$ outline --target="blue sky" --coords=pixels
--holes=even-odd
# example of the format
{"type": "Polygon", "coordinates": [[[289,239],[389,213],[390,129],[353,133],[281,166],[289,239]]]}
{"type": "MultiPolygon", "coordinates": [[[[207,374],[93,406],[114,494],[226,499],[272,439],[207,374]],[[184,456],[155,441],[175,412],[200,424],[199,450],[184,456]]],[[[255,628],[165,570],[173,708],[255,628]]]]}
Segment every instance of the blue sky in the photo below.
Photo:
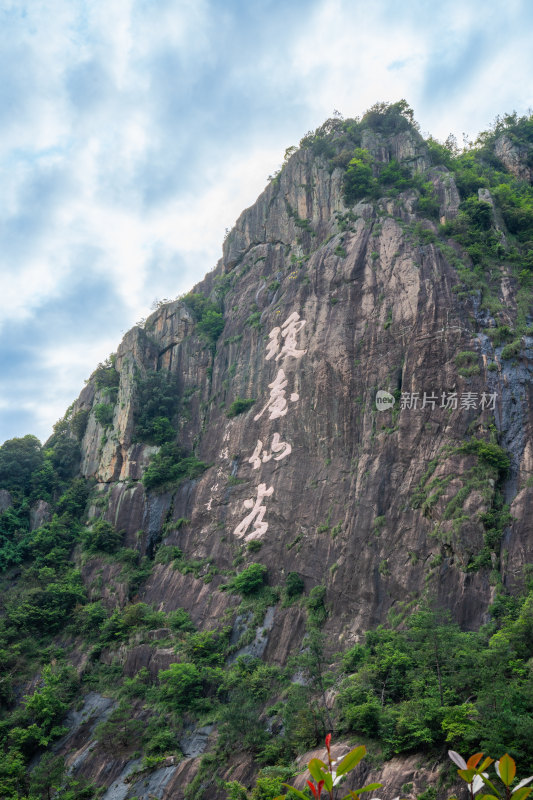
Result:
{"type": "Polygon", "coordinates": [[[376,101],[407,98],[423,131],[444,140],[449,133],[475,135],[499,114],[514,110],[525,114],[533,105],[533,49],[530,45],[533,4],[527,0],[450,0],[443,4],[411,0],[201,0],[0,0],[0,350],[0,441],[32,432],[44,441],[99,361],[115,350],[124,332],[149,312],[154,299],[173,298],[191,288],[219,259],[225,229],[231,227],[242,209],[252,204],[282,160],[284,151],[338,110],[345,116],[358,116],[376,101]]]}

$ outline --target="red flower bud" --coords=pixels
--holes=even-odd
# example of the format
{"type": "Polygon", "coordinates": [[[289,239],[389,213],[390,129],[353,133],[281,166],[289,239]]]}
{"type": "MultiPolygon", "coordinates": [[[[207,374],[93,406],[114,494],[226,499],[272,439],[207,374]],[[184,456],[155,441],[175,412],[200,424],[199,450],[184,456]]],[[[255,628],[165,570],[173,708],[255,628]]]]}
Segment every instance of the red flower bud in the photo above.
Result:
{"type": "Polygon", "coordinates": [[[311,781],[308,780],[306,781],[312,792],[315,798],[318,798],[319,796],[317,793],[317,791],[314,785],[311,781]]]}
{"type": "Polygon", "coordinates": [[[327,734],[325,741],[326,747],[329,753],[330,748],[331,736],[331,734],[327,734]]]}

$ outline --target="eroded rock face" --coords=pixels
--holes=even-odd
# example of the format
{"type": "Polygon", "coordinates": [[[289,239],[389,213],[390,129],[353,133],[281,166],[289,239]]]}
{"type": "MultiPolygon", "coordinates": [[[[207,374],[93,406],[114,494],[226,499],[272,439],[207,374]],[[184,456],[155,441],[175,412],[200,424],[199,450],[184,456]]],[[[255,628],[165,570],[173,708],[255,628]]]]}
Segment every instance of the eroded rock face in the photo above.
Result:
{"type": "Polygon", "coordinates": [[[45,523],[50,521],[51,517],[51,509],[49,503],[39,499],[30,510],[30,527],[32,531],[35,530],[45,523]]]}
{"type": "Polygon", "coordinates": [[[2,513],[8,509],[12,506],[13,502],[11,495],[7,490],[1,488],[0,493],[0,513],[2,513]]]}
{"type": "MultiPolygon", "coordinates": [[[[126,533],[126,544],[150,552],[162,539],[163,524],[186,517],[191,523],[163,540],[179,547],[191,558],[211,559],[219,571],[230,568],[238,548],[249,538],[261,538],[261,561],[268,565],[270,582],[281,585],[290,570],[303,575],[307,589],[325,581],[332,633],[347,643],[383,619],[398,602],[419,596],[427,587],[463,626],[474,628],[482,622],[493,592],[486,570],[470,572],[468,566],[483,544],[483,527],[476,519],[491,505],[491,492],[469,492],[460,522],[443,519],[475,459],[449,453],[473,432],[482,433],[494,415],[499,426],[510,389],[504,375],[488,375],[475,330],[473,310],[453,293],[458,275],[436,245],[418,241],[409,227],[416,219],[416,198],[410,193],[372,206],[361,202],[348,212],[343,203],[341,170],[328,171],[323,161],[307,150],[296,152],[280,175],[242,215],[226,240],[222,261],[195,290],[207,295],[223,285],[225,326],[214,353],[198,335],[190,311],[179,300],[159,308],[141,328],[127,333],[117,353],[120,384],[112,432],[102,446],[100,427],[91,414],[83,442],[82,474],[96,477],[108,498],[107,517],[126,533]],[[139,479],[156,447],[133,442],[135,369],[169,369],[179,376],[180,392],[189,399],[180,424],[179,441],[212,466],[198,479],[181,486],[178,492],[147,496],[139,479]],[[442,409],[442,393],[481,394],[489,388],[498,395],[496,410],[469,408],[442,409]],[[433,505],[417,507],[412,499],[431,461],[438,460],[433,476],[445,486],[433,505]],[[377,389],[418,395],[417,408],[378,411],[374,401],[377,389]],[[480,352],[481,375],[461,377],[454,359],[461,351],[480,352]],[[228,420],[226,410],[237,396],[257,401],[248,411],[228,420]]],[[[179,572],[157,566],[143,594],[145,600],[168,610],[184,603],[206,625],[233,603],[226,593],[214,602],[222,578],[216,574],[211,583],[185,587],[179,572]]],[[[387,140],[369,131],[363,142],[378,160],[397,158],[420,170],[430,166],[424,142],[410,131],[387,140]]],[[[523,435],[516,446],[513,480],[528,469],[531,420],[526,386],[517,414],[523,435]]],[[[508,532],[509,575],[531,554],[529,526],[519,519],[508,532]]],[[[431,173],[445,218],[456,214],[459,200],[452,174],[435,167],[431,173]]],[[[77,406],[85,407],[90,389],[86,387],[77,406]]]]}
{"type": "Polygon", "coordinates": [[[494,149],[495,155],[502,161],[505,166],[517,179],[531,182],[533,171],[527,162],[530,155],[531,149],[525,146],[515,143],[508,135],[504,134],[496,141],[494,149]]]}
{"type": "MultiPolygon", "coordinates": [[[[523,563],[533,560],[532,513],[532,402],[530,350],[519,363],[488,372],[488,361],[498,357],[488,338],[477,333],[476,304],[460,299],[454,289],[459,280],[446,252],[416,234],[416,193],[345,208],[342,195],[342,173],[304,149],[294,154],[281,174],[241,216],[225,242],[221,262],[193,291],[223,298],[225,327],[214,350],[199,335],[191,312],[179,300],[163,306],[125,336],[116,355],[120,381],[112,428],[106,435],[91,414],[82,444],[82,475],[97,479],[102,500],[91,508],[124,531],[124,545],[152,555],[160,543],[179,547],[188,559],[207,562],[204,574],[182,574],[170,564],[156,564],[138,599],[167,612],[183,606],[200,628],[213,628],[234,618],[238,599],[222,589],[236,556],[267,565],[270,585],[284,585],[288,572],[301,574],[307,591],[324,582],[329,616],[325,629],[333,650],[350,645],[406,602],[432,596],[467,630],[484,623],[494,590],[489,567],[471,568],[485,541],[480,515],[490,510],[497,488],[492,480],[478,486],[468,478],[477,458],[457,449],[473,435],[482,439],[493,421],[513,459],[505,490],[514,518],[493,561],[510,587],[520,582],[523,563]],[[178,439],[210,467],[200,477],[164,494],[147,493],[139,479],[156,447],[133,441],[135,370],[166,369],[178,375],[182,403],[178,439]],[[457,355],[473,352],[480,373],[460,374],[457,355]],[[237,397],[256,401],[247,410],[229,419],[226,411],[237,397]],[[380,411],[375,403],[378,389],[394,395],[394,406],[380,411]],[[251,554],[243,544],[260,540],[261,551],[251,554]],[[482,408],[483,393],[494,398],[482,408]],[[457,408],[448,398],[457,394],[457,408]]],[[[254,643],[265,660],[283,665],[305,636],[305,613],[300,607],[276,608],[254,643]]],[[[388,141],[369,132],[363,143],[379,161],[397,157],[417,172],[430,167],[424,144],[418,135],[405,133],[388,141]]],[[[171,663],[172,653],[141,644],[120,656],[129,675],[144,665],[153,673],[171,663]]],[[[440,166],[430,170],[444,220],[456,216],[460,198],[452,175],[440,166]]],[[[192,756],[164,775],[153,796],[178,797],[199,766],[192,756]]],[[[387,766],[388,798],[399,794],[407,773],[417,792],[430,777],[405,761],[387,766]]],[[[86,586],[115,583],[120,569],[92,560],[82,568],[86,586]]],[[[98,391],[88,383],[74,411],[99,401],[98,391]]],[[[110,607],[127,601],[121,584],[104,598],[110,607]]],[[[111,775],[120,787],[128,765],[115,761],[111,775]]],[[[515,287],[502,281],[501,301],[512,303],[515,287]]],[[[511,148],[502,142],[500,158],[517,168],[511,148]]],[[[231,778],[244,779],[254,768],[241,762],[231,778]]]]}

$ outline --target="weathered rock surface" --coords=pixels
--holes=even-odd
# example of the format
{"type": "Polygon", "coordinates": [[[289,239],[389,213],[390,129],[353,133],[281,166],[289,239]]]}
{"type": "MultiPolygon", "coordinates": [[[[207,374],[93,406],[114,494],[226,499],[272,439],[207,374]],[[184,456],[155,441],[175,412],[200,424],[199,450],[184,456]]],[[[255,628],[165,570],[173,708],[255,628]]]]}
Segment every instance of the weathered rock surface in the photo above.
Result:
{"type": "Polygon", "coordinates": [[[13,502],[11,495],[7,490],[1,488],[0,493],[0,513],[2,513],[8,509],[12,506],[13,502]]]}
{"type": "MultiPolygon", "coordinates": [[[[179,547],[187,559],[207,563],[200,577],[157,563],[137,598],[163,611],[185,607],[198,627],[209,629],[234,620],[238,599],[221,588],[236,559],[266,564],[270,585],[283,585],[289,571],[302,575],[306,590],[324,582],[329,618],[325,629],[333,650],[348,646],[404,604],[427,595],[437,600],[467,630],[483,623],[495,589],[488,568],[469,569],[484,542],[480,515],[491,507],[495,486],[473,487],[455,516],[446,519],[448,506],[462,488],[476,457],[456,452],[471,435],[483,436],[494,419],[513,464],[505,489],[515,521],[507,528],[497,562],[509,587],[521,581],[522,564],[533,561],[532,413],[531,342],[517,365],[503,364],[496,372],[487,370],[488,358],[498,360],[498,350],[478,332],[475,303],[457,299],[457,273],[442,249],[415,236],[416,193],[345,208],[342,195],[342,173],[305,149],[294,154],[281,174],[240,217],[225,242],[221,262],[193,291],[223,298],[225,327],[214,349],[200,337],[191,312],[181,300],[161,306],[144,324],[126,333],[116,355],[120,381],[112,428],[106,435],[92,413],[82,443],[82,474],[97,481],[100,495],[90,514],[103,515],[124,532],[124,544],[151,556],[160,543],[179,547]],[[145,491],[140,479],[156,447],[132,441],[135,421],[135,371],[168,370],[177,375],[182,399],[178,441],[211,466],[200,477],[162,495],[145,491]],[[495,410],[476,405],[442,408],[442,394],[496,393],[495,410]],[[443,491],[430,502],[414,502],[430,466],[443,491]],[[466,378],[458,372],[455,356],[462,351],[478,353],[480,372],[466,378]],[[397,394],[394,408],[379,412],[374,401],[379,389],[397,394]],[[237,397],[256,400],[248,411],[228,419],[227,409],[237,397]],[[418,398],[416,406],[400,408],[400,392],[418,398]],[[251,554],[243,544],[259,538],[261,551],[251,554]]],[[[282,665],[302,641],[306,621],[301,607],[274,608],[246,652],[282,665]]],[[[419,172],[431,167],[424,143],[414,132],[387,139],[369,131],[363,143],[378,161],[396,157],[419,172]]],[[[115,799],[142,794],[125,781],[132,762],[116,758],[107,765],[100,760],[83,759],[83,774],[105,784],[115,799]]],[[[107,587],[103,598],[111,608],[128,600],[118,566],[92,559],[81,569],[86,587],[107,587]]],[[[193,747],[189,757],[151,777],[151,796],[179,798],[199,766],[193,747]]],[[[413,797],[433,778],[406,759],[390,762],[383,773],[367,776],[386,783],[385,800],[401,793],[401,785],[411,781],[413,797]]],[[[129,676],[145,666],[152,674],[171,663],[172,652],[144,643],[108,655],[121,660],[129,676]]],[[[435,186],[443,220],[456,216],[460,199],[452,174],[437,166],[426,173],[435,186]]],[[[497,154],[513,173],[527,180],[522,158],[502,136],[497,154]]],[[[100,399],[99,390],[89,381],[73,410],[89,409],[100,399]]],[[[230,779],[250,780],[254,769],[242,761],[230,779]]],[[[501,302],[512,303],[513,285],[502,281],[501,302]]]]}
{"type": "Polygon", "coordinates": [[[502,162],[509,171],[518,179],[532,182],[533,171],[527,162],[531,151],[528,147],[515,143],[508,135],[504,134],[496,141],[494,150],[495,154],[502,162]]]}
{"type": "Polygon", "coordinates": [[[49,503],[39,499],[30,511],[30,527],[32,531],[35,530],[45,523],[50,521],[51,517],[51,509],[49,503]]]}

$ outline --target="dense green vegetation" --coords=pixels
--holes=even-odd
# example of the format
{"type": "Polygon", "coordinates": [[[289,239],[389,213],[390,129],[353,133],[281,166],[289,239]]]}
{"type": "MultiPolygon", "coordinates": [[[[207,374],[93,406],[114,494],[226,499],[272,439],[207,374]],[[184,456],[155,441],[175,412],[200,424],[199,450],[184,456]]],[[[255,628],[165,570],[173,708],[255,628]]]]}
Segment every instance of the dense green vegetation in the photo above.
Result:
{"type": "Polygon", "coordinates": [[[238,397],[231,403],[226,413],[228,418],[232,418],[242,413],[246,412],[253,406],[256,401],[251,398],[245,399],[238,397]]]}
{"type": "Polygon", "coordinates": [[[119,373],[116,367],[116,354],[111,354],[104,362],[99,364],[96,370],[92,373],[91,377],[97,390],[101,390],[103,395],[114,405],[117,399],[120,377],[119,373]]]}
{"type": "Polygon", "coordinates": [[[68,551],[74,536],[70,524],[71,520],[85,505],[88,491],[83,481],[75,480],[69,484],[68,477],[79,460],[79,448],[77,443],[68,437],[62,421],[55,426],[55,433],[43,448],[36,437],[30,436],[6,441],[0,448],[0,488],[10,492],[14,504],[0,516],[0,570],[21,563],[31,554],[36,558],[40,566],[48,566],[48,562],[61,560],[68,551]],[[30,506],[38,499],[56,503],[57,514],[51,521],[35,531],[30,531],[30,506]]]}
{"type": "Polygon", "coordinates": [[[104,428],[110,427],[112,424],[114,412],[114,406],[110,403],[99,403],[94,405],[92,410],[97,421],[104,428]]]}
{"type": "Polygon", "coordinates": [[[294,572],[288,572],[286,580],[286,593],[289,598],[293,598],[298,596],[302,594],[304,590],[304,582],[302,578],[298,573],[294,572]]]}
{"type": "Polygon", "coordinates": [[[22,438],[7,440],[0,449],[0,487],[11,492],[20,493],[32,488],[31,483],[32,475],[42,467],[44,458],[40,442],[35,436],[27,435],[22,438]]]}
{"type": "MultiPolygon", "coordinates": [[[[308,633],[302,652],[283,669],[243,656],[222,669],[230,652],[229,628],[198,632],[182,609],[167,615],[139,602],[109,614],[100,603],[89,603],[75,613],[77,633],[93,644],[93,666],[86,671],[81,685],[67,665],[44,669],[44,685],[3,721],[5,758],[0,773],[1,786],[7,797],[18,797],[26,783],[25,763],[32,753],[62,733],[61,720],[73,696],[85,686],[111,692],[120,702],[115,712],[96,730],[99,747],[127,754],[140,748],[146,755],[146,763],[157,766],[157,759],[169,753],[179,753],[178,736],[186,720],[210,720],[218,724],[219,738],[210,781],[237,747],[250,752],[263,768],[252,798],[261,796],[257,787],[279,792],[279,777],[288,780],[293,776],[292,761],[298,752],[316,746],[329,728],[363,738],[372,752],[387,755],[416,750],[437,754],[443,745],[467,752],[478,747],[498,753],[509,751],[525,765],[532,763],[531,726],[533,703],[529,662],[533,654],[533,593],[521,600],[502,596],[492,608],[492,622],[479,632],[463,632],[443,616],[423,609],[409,617],[403,629],[381,628],[367,634],[365,642],[333,658],[325,655],[325,640],[321,628],[327,617],[324,587],[316,587],[303,602],[308,611],[308,633]],[[103,647],[114,647],[152,629],[166,627],[179,659],[154,680],[145,669],[130,678],[98,668],[98,655],[103,647]],[[131,716],[131,703],[142,702],[150,717],[144,725],[131,716]],[[339,691],[334,714],[328,713],[323,697],[330,686],[339,691]],[[292,683],[295,670],[305,677],[305,683],[292,683]],[[265,713],[274,734],[266,733],[265,713]]],[[[262,590],[266,571],[263,565],[251,564],[232,580],[232,590],[252,597],[262,590]]],[[[237,796],[248,797],[245,788],[233,781],[227,788],[237,796]]],[[[302,585],[292,578],[290,582],[299,593],[302,585]]],[[[193,784],[188,796],[195,797],[193,784]]]]}
{"type": "Polygon", "coordinates": [[[244,595],[255,594],[261,587],[265,581],[267,573],[267,568],[263,565],[256,563],[252,563],[230,581],[227,585],[229,591],[244,595]]]}
{"type": "Polygon", "coordinates": [[[378,103],[369,109],[362,118],[350,119],[345,120],[339,117],[329,119],[314,132],[309,132],[300,142],[300,147],[310,148],[315,156],[321,156],[328,159],[330,168],[337,166],[346,167],[352,155],[353,148],[361,146],[363,129],[371,128],[378,133],[388,135],[399,133],[416,127],[413,111],[404,99],[395,103],[378,103]]]}
{"type": "MultiPolygon", "coordinates": [[[[121,578],[134,593],[150,573],[151,563],[134,551],[120,549],[122,534],[102,518],[85,525],[86,508],[91,489],[87,482],[79,478],[65,479],[71,465],[65,459],[68,421],[61,420],[44,449],[35,437],[10,440],[0,448],[1,488],[10,491],[13,505],[0,515],[0,588],[2,595],[0,623],[0,796],[14,800],[47,797],[57,788],[63,800],[96,796],[96,788],[65,775],[63,760],[49,754],[30,776],[27,771],[28,762],[67,730],[62,726],[66,711],[84,689],[108,687],[109,671],[99,665],[100,650],[128,641],[133,634],[167,625],[172,637],[190,636],[186,651],[193,661],[220,659],[219,648],[227,648],[227,634],[196,634],[189,618],[181,609],[170,614],[157,613],[141,602],[110,612],[98,598],[88,602],[75,555],[80,550],[84,558],[113,559],[123,565],[121,578]],[[81,682],[69,664],[66,642],[80,636],[93,653],[81,682]],[[45,496],[49,504],[49,520],[31,531],[29,510],[34,500],[45,496]],[[20,702],[21,688],[39,670],[42,676],[36,687],[20,702]]],[[[120,708],[98,732],[101,741],[125,747],[138,731],[137,721],[126,722],[120,708]]],[[[145,734],[146,754],[177,749],[176,737],[169,735],[166,721],[154,712],[145,734]]],[[[132,681],[125,680],[122,698],[137,696],[143,675],[132,681]]],[[[186,463],[179,468],[190,474],[198,470],[198,463],[186,463]]]]}
{"type": "Polygon", "coordinates": [[[87,427],[89,415],[89,409],[81,409],[71,416],[70,421],[70,430],[71,432],[78,442],[81,442],[85,433],[87,427]]]}
{"type": "Polygon", "coordinates": [[[135,425],[133,440],[159,445],[171,441],[176,437],[175,424],[180,401],[179,382],[178,376],[174,373],[163,371],[148,370],[144,376],[136,372],[134,384],[134,413],[135,425]]]}
{"type": "Polygon", "coordinates": [[[351,205],[360,200],[376,200],[382,196],[394,197],[409,189],[417,190],[419,196],[417,206],[418,213],[427,219],[438,220],[439,206],[431,181],[425,181],[422,176],[411,173],[409,169],[393,159],[383,165],[376,164],[369,152],[361,148],[355,148],[353,156],[348,163],[344,177],[344,200],[347,205],[351,205]]]}
{"type": "Polygon", "coordinates": [[[151,457],[150,462],[143,475],[143,484],[148,490],[164,491],[170,488],[175,488],[184,481],[193,479],[200,476],[209,466],[198,459],[194,455],[188,454],[177,444],[165,443],[155,455],[151,457]]]}
{"type": "Polygon", "coordinates": [[[446,745],[467,752],[473,749],[497,753],[508,752],[520,759],[526,769],[533,765],[533,751],[531,747],[533,696],[529,661],[533,653],[533,592],[523,601],[501,597],[493,608],[493,622],[477,632],[464,632],[443,617],[426,611],[415,613],[407,621],[406,630],[389,630],[381,628],[367,634],[365,644],[355,646],[344,655],[343,664],[349,675],[343,682],[338,699],[341,728],[380,741],[386,755],[417,749],[427,750],[446,745]]]}
{"type": "Polygon", "coordinates": [[[459,452],[474,454],[478,456],[481,461],[495,468],[501,476],[506,476],[510,467],[510,459],[507,453],[497,444],[478,439],[471,439],[459,448],[459,452]]]}
{"type": "Polygon", "coordinates": [[[83,533],[83,542],[85,549],[89,552],[95,552],[112,553],[116,551],[122,542],[123,534],[115,529],[111,523],[100,518],[93,522],[83,533]]]}
{"type": "Polygon", "coordinates": [[[196,322],[196,328],[199,335],[209,344],[214,347],[224,327],[224,318],[220,304],[212,301],[199,293],[190,293],[181,298],[183,303],[189,308],[196,322]]]}
{"type": "Polygon", "coordinates": [[[89,492],[85,481],[70,477],[79,456],[78,443],[68,436],[68,421],[62,419],[55,427],[53,435],[43,449],[35,437],[9,440],[0,449],[0,487],[11,491],[13,503],[0,517],[0,585],[2,593],[0,624],[0,745],[3,753],[0,763],[0,796],[5,797],[21,797],[28,792],[39,792],[31,796],[42,797],[39,788],[46,783],[46,774],[57,786],[64,785],[62,798],[91,797],[82,785],[66,778],[60,760],[48,760],[48,767],[28,777],[25,766],[34,753],[61,735],[64,715],[79,687],[79,682],[73,669],[65,661],[55,658],[62,650],[52,645],[52,638],[73,621],[75,610],[87,600],[79,571],[69,557],[81,531],[80,517],[84,511],[89,492]],[[35,499],[45,499],[50,505],[50,520],[31,531],[29,510],[35,499]],[[41,680],[36,689],[16,705],[21,687],[41,665],[41,680]]]}

